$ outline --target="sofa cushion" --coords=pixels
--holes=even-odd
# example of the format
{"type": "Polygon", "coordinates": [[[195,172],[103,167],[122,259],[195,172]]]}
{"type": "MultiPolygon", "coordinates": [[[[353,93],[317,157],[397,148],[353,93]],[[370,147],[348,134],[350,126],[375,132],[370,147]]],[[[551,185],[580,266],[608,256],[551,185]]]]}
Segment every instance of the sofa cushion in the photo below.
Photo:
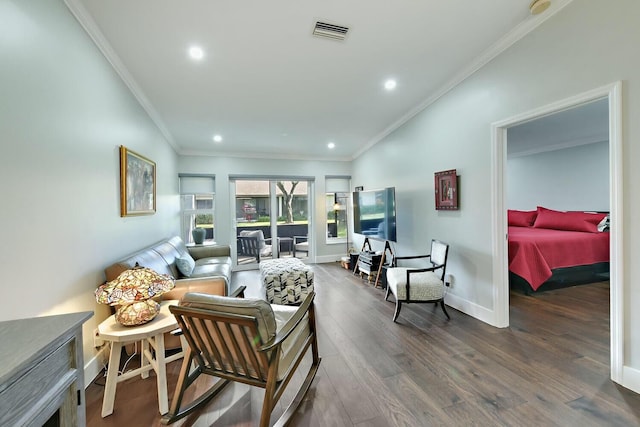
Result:
{"type": "Polygon", "coordinates": [[[189,246],[188,251],[192,257],[196,260],[203,258],[222,258],[226,262],[230,262],[230,247],[227,245],[209,245],[205,246],[189,246]]]}
{"type": "Polygon", "coordinates": [[[231,265],[232,261],[231,262],[231,257],[226,256],[222,256],[220,257],[211,257],[196,259],[198,260],[195,261],[196,265],[218,264],[227,264],[231,265]]]}
{"type": "Polygon", "coordinates": [[[231,276],[231,265],[223,263],[198,263],[202,260],[197,260],[194,268],[192,273],[190,277],[194,278],[199,277],[223,277],[228,284],[229,279],[231,276]]]}
{"type": "Polygon", "coordinates": [[[195,262],[192,257],[188,253],[176,258],[176,264],[178,269],[183,276],[187,277],[191,277],[193,271],[195,267],[195,262]]]}
{"type": "Polygon", "coordinates": [[[172,277],[176,277],[174,271],[170,269],[163,257],[157,252],[151,249],[145,249],[134,254],[118,262],[113,264],[105,269],[106,280],[109,281],[113,280],[118,277],[120,273],[136,266],[137,265],[152,269],[160,274],[166,274],[172,277]]]}
{"type": "Polygon", "coordinates": [[[179,277],[180,273],[177,267],[176,263],[176,259],[184,255],[189,254],[185,247],[183,250],[177,248],[169,241],[165,241],[157,244],[153,247],[153,250],[160,254],[165,261],[169,269],[172,273],[171,275],[176,278],[179,277]]]}
{"type": "Polygon", "coordinates": [[[185,244],[183,240],[178,236],[174,236],[166,241],[167,243],[171,245],[176,249],[178,253],[182,254],[187,252],[187,249],[185,244]]]}

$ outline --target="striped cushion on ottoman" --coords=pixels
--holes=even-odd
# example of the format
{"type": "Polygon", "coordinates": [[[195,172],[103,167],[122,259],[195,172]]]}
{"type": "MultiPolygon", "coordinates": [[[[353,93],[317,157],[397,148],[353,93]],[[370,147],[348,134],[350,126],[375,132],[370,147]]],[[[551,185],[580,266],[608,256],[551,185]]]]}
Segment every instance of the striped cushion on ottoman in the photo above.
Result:
{"type": "Polygon", "coordinates": [[[262,282],[266,290],[266,298],[268,302],[273,304],[294,305],[301,304],[307,294],[313,291],[314,271],[300,260],[296,258],[288,258],[286,259],[276,259],[263,261],[259,264],[262,282]]]}

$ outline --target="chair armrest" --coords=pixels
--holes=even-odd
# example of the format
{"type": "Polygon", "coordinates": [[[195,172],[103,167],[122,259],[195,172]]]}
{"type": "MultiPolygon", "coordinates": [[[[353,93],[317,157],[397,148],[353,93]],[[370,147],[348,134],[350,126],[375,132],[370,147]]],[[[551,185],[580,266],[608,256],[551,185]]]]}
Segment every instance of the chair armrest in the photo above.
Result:
{"type": "Polygon", "coordinates": [[[242,285],[243,286],[240,286],[232,292],[230,293],[229,297],[242,298],[244,298],[244,293],[246,289],[246,286],[242,285]]]}
{"type": "Polygon", "coordinates": [[[393,267],[397,267],[397,261],[400,260],[404,260],[429,258],[432,256],[429,254],[425,255],[421,255],[407,256],[394,256],[393,258],[392,265],[393,267]]]}
{"type": "Polygon", "coordinates": [[[444,264],[440,265],[439,265],[426,268],[407,268],[407,273],[417,273],[433,271],[437,270],[444,267],[444,264]]]}
{"type": "Polygon", "coordinates": [[[399,260],[415,259],[424,258],[430,258],[431,255],[429,254],[425,255],[421,255],[407,256],[395,256],[394,259],[399,260]]]}
{"type": "Polygon", "coordinates": [[[231,254],[230,250],[230,246],[226,245],[210,245],[212,246],[187,247],[189,254],[196,260],[203,258],[214,257],[229,257],[231,254]]]}
{"type": "Polygon", "coordinates": [[[308,240],[308,236],[293,236],[293,240],[294,244],[301,243],[303,242],[301,241],[306,241],[308,240]]]}
{"type": "Polygon", "coordinates": [[[259,351],[268,351],[273,349],[282,343],[291,333],[302,320],[308,311],[313,308],[313,301],[315,297],[315,292],[310,292],[303,302],[298,308],[294,315],[290,318],[272,340],[260,348],[259,351]]]}
{"type": "Polygon", "coordinates": [[[397,256],[394,258],[399,259],[411,259],[426,258],[430,258],[431,255],[429,254],[424,254],[426,255],[422,255],[404,256],[397,256]]]}
{"type": "Polygon", "coordinates": [[[163,294],[159,297],[163,300],[180,300],[186,292],[197,292],[223,296],[227,295],[229,290],[227,279],[221,276],[210,276],[212,277],[191,278],[187,278],[176,280],[174,288],[166,293],[163,294]]]}

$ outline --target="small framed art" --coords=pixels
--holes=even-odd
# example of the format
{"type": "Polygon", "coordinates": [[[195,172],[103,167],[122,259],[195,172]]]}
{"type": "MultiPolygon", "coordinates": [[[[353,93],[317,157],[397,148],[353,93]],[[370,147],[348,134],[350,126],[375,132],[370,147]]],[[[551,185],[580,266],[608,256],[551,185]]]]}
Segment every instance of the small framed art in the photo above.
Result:
{"type": "Polygon", "coordinates": [[[120,146],[120,176],[121,198],[121,217],[141,215],[151,215],[155,213],[156,209],[156,164],[147,158],[130,150],[123,146],[120,146]]]}
{"type": "Polygon", "coordinates": [[[458,210],[458,191],[456,170],[454,169],[435,173],[435,204],[436,210],[458,210]]]}

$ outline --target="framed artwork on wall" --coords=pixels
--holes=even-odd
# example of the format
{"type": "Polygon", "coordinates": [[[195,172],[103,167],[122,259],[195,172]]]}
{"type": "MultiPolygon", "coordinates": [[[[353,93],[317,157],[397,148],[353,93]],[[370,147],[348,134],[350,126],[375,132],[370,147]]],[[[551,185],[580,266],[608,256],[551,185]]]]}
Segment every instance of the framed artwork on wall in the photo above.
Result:
{"type": "Polygon", "coordinates": [[[457,177],[456,170],[454,169],[435,173],[435,204],[436,210],[458,210],[458,196],[457,177]]]}
{"type": "Polygon", "coordinates": [[[156,209],[156,163],[130,150],[123,146],[120,146],[120,173],[121,207],[121,217],[143,215],[151,215],[155,213],[156,209]]]}

